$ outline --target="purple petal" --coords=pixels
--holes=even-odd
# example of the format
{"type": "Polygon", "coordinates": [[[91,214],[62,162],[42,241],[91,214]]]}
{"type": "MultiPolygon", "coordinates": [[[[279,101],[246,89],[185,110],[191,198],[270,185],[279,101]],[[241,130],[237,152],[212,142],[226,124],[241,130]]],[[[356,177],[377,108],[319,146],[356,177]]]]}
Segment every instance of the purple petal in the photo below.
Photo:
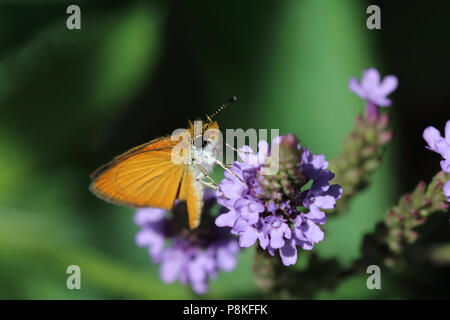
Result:
{"type": "Polygon", "coordinates": [[[446,123],[445,128],[445,139],[450,146],[450,121],[449,119],[446,123]]]}
{"type": "Polygon", "coordinates": [[[332,195],[337,201],[342,195],[342,187],[340,185],[336,184],[333,185],[332,184],[327,192],[327,194],[332,195]]]}
{"type": "Polygon", "coordinates": [[[134,216],[134,221],[137,225],[142,226],[146,225],[145,224],[159,221],[164,218],[164,217],[167,212],[165,209],[153,208],[141,208],[136,210],[136,212],[134,216]]]}
{"type": "Polygon", "coordinates": [[[152,241],[152,232],[151,232],[147,230],[142,230],[136,234],[135,240],[136,244],[140,247],[149,245],[152,241]]]}
{"type": "Polygon", "coordinates": [[[382,107],[386,107],[391,105],[392,104],[391,100],[384,96],[380,96],[376,95],[378,96],[373,96],[369,99],[376,105],[382,107]]]}
{"type": "Polygon", "coordinates": [[[382,82],[378,88],[378,94],[383,96],[387,96],[388,95],[396,89],[398,85],[398,81],[397,77],[392,75],[389,75],[385,77],[382,82]]]}
{"type": "Polygon", "coordinates": [[[241,147],[239,150],[238,154],[240,158],[241,158],[243,162],[252,166],[254,166],[258,165],[258,157],[250,147],[245,145],[246,146],[241,147]]]}
{"type": "Polygon", "coordinates": [[[423,135],[424,140],[428,143],[429,148],[434,151],[436,151],[435,146],[436,142],[442,138],[440,133],[435,127],[429,126],[424,130],[423,135]]]}
{"type": "Polygon", "coordinates": [[[233,230],[239,233],[245,232],[248,228],[251,228],[251,226],[249,225],[247,220],[240,217],[238,217],[233,227],[233,230]]]}
{"type": "Polygon", "coordinates": [[[264,211],[264,207],[262,204],[247,199],[241,198],[236,201],[235,206],[237,213],[238,211],[241,217],[246,219],[250,225],[257,223],[259,218],[259,213],[263,211],[264,211]]]}
{"type": "Polygon", "coordinates": [[[369,103],[368,108],[369,116],[372,109],[378,111],[377,106],[382,107],[386,107],[391,105],[391,100],[386,96],[396,89],[398,85],[398,78],[392,75],[389,75],[384,78],[382,82],[380,82],[380,75],[377,69],[371,68],[364,71],[362,77],[360,85],[355,77],[349,80],[349,89],[354,92],[359,96],[364,99],[369,103]]]}
{"type": "MultiPolygon", "coordinates": [[[[244,184],[239,181],[227,171],[225,171],[225,176],[226,174],[227,178],[222,180],[221,184],[220,182],[220,187],[226,196],[228,198],[229,198],[234,201],[242,196],[247,188],[244,184]]],[[[220,193],[217,189],[216,194],[217,196],[218,194],[218,198],[222,198],[220,193]]],[[[239,176],[239,171],[235,170],[234,173],[239,176]]],[[[242,179],[243,181],[243,177],[239,177],[242,179]]]]}
{"type": "Polygon", "coordinates": [[[157,263],[161,261],[162,256],[164,247],[165,240],[163,234],[157,233],[150,229],[144,229],[136,234],[136,244],[141,247],[148,246],[148,250],[153,262],[153,263],[157,263]]]}
{"type": "Polygon", "coordinates": [[[204,253],[198,255],[195,259],[187,264],[187,272],[189,281],[193,290],[198,294],[202,294],[206,292],[208,288],[207,282],[207,278],[208,274],[207,273],[210,268],[209,264],[212,262],[207,258],[204,253]]]}
{"type": "Polygon", "coordinates": [[[258,144],[258,160],[259,164],[264,164],[266,160],[268,155],[269,147],[267,142],[263,140],[261,140],[258,144]]]}
{"type": "Polygon", "coordinates": [[[435,143],[436,151],[436,152],[440,153],[443,158],[445,159],[449,159],[450,157],[450,144],[447,143],[446,140],[442,139],[443,140],[439,140],[435,143]]]}
{"type": "Polygon", "coordinates": [[[281,142],[283,138],[283,136],[278,136],[274,138],[273,138],[271,143],[272,147],[272,149],[275,145],[279,145],[281,142]]]}
{"type": "Polygon", "coordinates": [[[367,92],[371,92],[375,89],[376,89],[380,81],[380,75],[377,69],[373,68],[369,68],[363,72],[361,83],[362,88],[367,92]]]}
{"type": "Polygon", "coordinates": [[[217,249],[217,263],[219,268],[223,270],[228,272],[234,269],[237,263],[237,258],[236,254],[239,250],[238,243],[235,241],[230,241],[230,243],[226,246],[222,246],[217,249]]]}
{"type": "Polygon", "coordinates": [[[258,202],[254,201],[249,204],[249,209],[254,212],[260,213],[265,211],[265,209],[264,205],[258,202]]]}
{"type": "Polygon", "coordinates": [[[243,153],[244,155],[248,154],[252,154],[254,155],[253,149],[249,146],[247,145],[245,145],[238,149],[239,153],[243,153]]]}
{"type": "Polygon", "coordinates": [[[327,168],[328,167],[328,163],[325,159],[325,156],[323,155],[314,155],[311,162],[315,168],[319,170],[323,170],[327,168]]]}
{"type": "Polygon", "coordinates": [[[215,262],[213,257],[209,256],[204,252],[199,251],[194,259],[188,262],[187,266],[188,276],[189,274],[189,279],[193,285],[202,283],[206,284],[208,276],[214,271],[215,267],[215,262]]]}
{"type": "Polygon", "coordinates": [[[307,222],[308,227],[303,232],[305,236],[313,242],[317,243],[323,240],[324,236],[324,232],[313,222],[309,220],[307,222]]]}
{"type": "Polygon", "coordinates": [[[240,238],[239,239],[239,245],[242,247],[247,248],[251,246],[255,243],[258,238],[258,233],[256,229],[252,227],[248,227],[242,234],[240,238]]]}
{"type": "Polygon", "coordinates": [[[215,221],[216,226],[221,227],[233,227],[235,224],[237,217],[238,219],[238,214],[234,211],[230,211],[227,213],[225,213],[218,216],[215,221]]]}
{"type": "Polygon", "coordinates": [[[269,237],[265,235],[264,234],[263,232],[259,232],[258,237],[259,243],[261,248],[265,250],[268,247],[269,243],[269,237]]]}
{"type": "Polygon", "coordinates": [[[333,209],[335,205],[336,201],[334,197],[330,195],[325,195],[323,196],[318,196],[314,198],[314,205],[320,208],[325,209],[333,209]]]}
{"type": "Polygon", "coordinates": [[[310,241],[303,241],[297,238],[295,238],[296,244],[298,246],[305,250],[312,250],[314,243],[310,241]]]}
{"type": "Polygon", "coordinates": [[[285,241],[285,245],[281,248],[279,250],[280,256],[283,264],[286,266],[292,265],[296,263],[297,259],[297,251],[296,244],[294,239],[290,239],[285,241]]]}
{"type": "Polygon", "coordinates": [[[445,159],[447,160],[442,160],[440,163],[442,170],[448,173],[450,173],[450,159],[445,159]]]}
{"type": "Polygon", "coordinates": [[[312,220],[317,223],[324,224],[326,221],[326,216],[324,212],[323,212],[317,207],[313,205],[314,206],[310,206],[309,210],[311,210],[306,214],[303,215],[306,217],[312,220]]]}
{"type": "Polygon", "coordinates": [[[285,243],[284,239],[284,233],[281,227],[279,228],[273,228],[270,233],[270,246],[275,249],[277,249],[283,247],[285,243]]]}
{"type": "Polygon", "coordinates": [[[324,233],[316,224],[316,223],[311,220],[303,218],[304,217],[298,216],[294,225],[294,231],[295,237],[302,241],[310,241],[316,243],[320,242],[324,237],[324,233]]]}
{"type": "Polygon", "coordinates": [[[365,93],[358,80],[356,77],[354,77],[350,79],[348,84],[350,91],[354,92],[356,94],[361,98],[365,99],[366,97],[365,93]]]}
{"type": "Polygon", "coordinates": [[[180,250],[176,249],[168,249],[165,253],[159,272],[161,280],[166,283],[171,283],[175,281],[179,275],[183,265],[185,261],[185,256],[180,250]]]}
{"type": "Polygon", "coordinates": [[[192,283],[192,287],[193,291],[197,294],[203,294],[207,292],[208,288],[207,283],[205,282],[195,282],[197,283],[192,283]]]}

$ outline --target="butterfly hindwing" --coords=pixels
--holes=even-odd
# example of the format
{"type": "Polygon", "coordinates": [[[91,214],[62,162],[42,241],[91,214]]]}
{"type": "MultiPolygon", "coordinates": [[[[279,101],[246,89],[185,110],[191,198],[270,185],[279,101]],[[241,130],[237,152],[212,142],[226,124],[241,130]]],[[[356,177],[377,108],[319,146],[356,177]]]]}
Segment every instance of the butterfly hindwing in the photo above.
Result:
{"type": "Polygon", "coordinates": [[[202,185],[197,181],[195,176],[195,172],[192,167],[187,167],[185,171],[180,190],[179,197],[180,200],[186,200],[189,217],[189,225],[191,229],[195,228],[199,225],[201,217],[201,213],[203,208],[203,199],[204,189],[202,185]]]}

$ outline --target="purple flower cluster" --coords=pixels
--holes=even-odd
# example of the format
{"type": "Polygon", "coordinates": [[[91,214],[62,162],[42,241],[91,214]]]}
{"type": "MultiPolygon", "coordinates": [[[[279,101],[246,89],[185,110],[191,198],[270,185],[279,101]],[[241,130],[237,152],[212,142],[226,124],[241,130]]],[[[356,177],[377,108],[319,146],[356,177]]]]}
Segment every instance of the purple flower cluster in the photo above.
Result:
{"type": "Polygon", "coordinates": [[[231,232],[239,237],[239,246],[244,247],[250,247],[258,240],[261,248],[267,250],[273,256],[278,249],[283,264],[287,266],[295,264],[297,260],[297,246],[308,251],[324,238],[324,233],[318,226],[326,222],[326,216],[322,210],[334,208],[336,201],[342,194],[342,188],[338,185],[330,185],[329,181],[334,178],[334,174],[327,169],[328,163],[323,155],[314,155],[306,148],[302,147],[294,135],[276,137],[272,142],[272,151],[277,150],[277,157],[269,151],[269,147],[266,141],[260,141],[258,146],[259,152],[255,155],[250,147],[246,146],[240,149],[239,155],[245,162],[235,162],[230,169],[240,179],[225,171],[225,177],[219,185],[226,198],[217,193],[218,202],[229,210],[216,219],[216,225],[220,227],[232,227],[231,232]],[[265,174],[265,170],[272,161],[279,161],[279,171],[275,174],[265,174]],[[312,184],[308,187],[310,180],[312,184]]]}
{"type": "Polygon", "coordinates": [[[396,76],[390,75],[386,76],[381,82],[380,74],[376,68],[369,68],[363,72],[361,82],[359,83],[357,78],[354,77],[349,80],[349,89],[367,102],[366,111],[368,118],[372,120],[376,119],[378,115],[378,107],[386,107],[391,105],[391,101],[386,97],[398,87],[398,80],[396,76]]]}
{"type": "Polygon", "coordinates": [[[177,218],[187,216],[185,204],[180,202],[176,204],[171,218],[167,211],[163,209],[151,208],[137,209],[135,216],[135,223],[142,228],[136,236],[136,242],[138,246],[147,247],[153,263],[160,263],[160,277],[164,283],[171,283],[177,280],[183,284],[190,284],[195,293],[202,294],[208,290],[208,280],[216,278],[219,270],[229,272],[235,268],[239,249],[238,242],[226,231],[215,226],[214,221],[208,212],[217,200],[210,194],[206,194],[202,225],[193,231],[181,226],[177,218]]]}
{"type": "MultiPolygon", "coordinates": [[[[423,133],[423,137],[428,144],[427,148],[441,155],[442,159],[440,163],[442,170],[450,174],[450,120],[448,120],[445,126],[445,137],[442,137],[438,129],[434,127],[430,126],[425,129],[423,133]]],[[[447,181],[444,185],[443,189],[448,201],[450,202],[450,181],[447,181]]]]}

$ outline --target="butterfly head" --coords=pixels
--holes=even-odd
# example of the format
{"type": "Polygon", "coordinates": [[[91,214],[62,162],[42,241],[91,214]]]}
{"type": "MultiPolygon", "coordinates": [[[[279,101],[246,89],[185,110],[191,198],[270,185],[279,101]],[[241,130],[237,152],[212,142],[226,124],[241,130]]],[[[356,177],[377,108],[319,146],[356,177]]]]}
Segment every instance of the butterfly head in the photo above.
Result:
{"type": "Polygon", "coordinates": [[[193,123],[189,120],[189,126],[188,130],[190,134],[191,138],[191,143],[199,148],[203,148],[210,144],[216,144],[219,142],[221,134],[219,128],[217,121],[209,119],[205,122],[198,120],[193,123]]]}

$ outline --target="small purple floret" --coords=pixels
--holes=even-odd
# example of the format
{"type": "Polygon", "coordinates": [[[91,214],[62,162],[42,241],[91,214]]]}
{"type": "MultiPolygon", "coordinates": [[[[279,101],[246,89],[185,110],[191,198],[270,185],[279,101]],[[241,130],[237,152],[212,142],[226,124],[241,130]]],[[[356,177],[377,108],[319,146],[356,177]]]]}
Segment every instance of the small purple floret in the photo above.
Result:
{"type": "Polygon", "coordinates": [[[391,105],[391,100],[386,97],[398,87],[398,80],[396,76],[392,75],[388,75],[381,81],[380,73],[374,68],[369,68],[363,72],[361,83],[355,76],[349,80],[349,89],[367,102],[366,111],[368,118],[372,120],[378,118],[378,107],[386,107],[391,105]]]}

